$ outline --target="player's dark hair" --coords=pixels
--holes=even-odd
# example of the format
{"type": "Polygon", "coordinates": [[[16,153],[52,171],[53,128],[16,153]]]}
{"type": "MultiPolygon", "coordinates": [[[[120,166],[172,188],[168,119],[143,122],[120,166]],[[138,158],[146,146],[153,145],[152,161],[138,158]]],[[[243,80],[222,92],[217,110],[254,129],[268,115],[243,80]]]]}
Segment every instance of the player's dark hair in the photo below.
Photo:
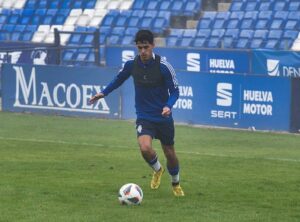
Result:
{"type": "Polygon", "coordinates": [[[154,36],[152,32],[149,30],[140,30],[136,33],[135,38],[135,43],[137,44],[138,42],[143,43],[147,43],[147,42],[151,44],[153,44],[154,40],[154,36]]]}

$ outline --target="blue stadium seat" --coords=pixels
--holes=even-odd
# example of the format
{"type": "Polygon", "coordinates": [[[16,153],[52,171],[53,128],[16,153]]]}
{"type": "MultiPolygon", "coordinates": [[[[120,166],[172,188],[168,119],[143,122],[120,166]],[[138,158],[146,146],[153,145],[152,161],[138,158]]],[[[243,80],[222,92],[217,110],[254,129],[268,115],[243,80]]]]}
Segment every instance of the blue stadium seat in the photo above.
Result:
{"type": "Polygon", "coordinates": [[[75,60],[78,61],[85,61],[86,57],[87,59],[88,53],[86,52],[78,52],[76,55],[76,56],[75,60]]]}
{"type": "Polygon", "coordinates": [[[179,41],[178,40],[182,38],[184,31],[184,29],[170,29],[170,33],[166,40],[166,41],[167,46],[173,47],[177,46],[179,41]]]}
{"type": "Polygon", "coordinates": [[[150,28],[151,30],[152,26],[153,19],[149,17],[146,17],[142,18],[141,22],[139,26],[139,27],[144,29],[149,28],[150,28]]]}
{"type": "Polygon", "coordinates": [[[230,19],[236,19],[240,20],[244,18],[244,14],[246,14],[242,11],[233,11],[235,12],[231,12],[230,17],[230,19]]]}
{"type": "Polygon", "coordinates": [[[229,19],[226,26],[227,29],[233,29],[240,28],[240,20],[238,19],[229,19]]]}
{"type": "Polygon", "coordinates": [[[217,13],[215,12],[204,12],[203,16],[202,17],[199,21],[197,27],[197,29],[202,29],[211,28],[213,22],[215,18],[217,13]]]}
{"type": "Polygon", "coordinates": [[[146,9],[149,10],[157,10],[159,6],[159,1],[153,0],[149,0],[146,6],[146,9]]]}
{"type": "Polygon", "coordinates": [[[44,16],[44,18],[42,20],[41,24],[49,25],[53,24],[54,18],[55,17],[51,15],[48,15],[44,16]]]}
{"type": "Polygon", "coordinates": [[[42,16],[46,15],[47,11],[47,9],[43,8],[39,8],[34,11],[34,16],[39,15],[37,16],[42,16]]]}
{"type": "Polygon", "coordinates": [[[216,37],[212,37],[208,39],[207,46],[209,48],[220,48],[221,46],[221,42],[220,38],[216,37]]]}
{"type": "Polygon", "coordinates": [[[18,24],[20,16],[21,15],[14,14],[16,15],[10,15],[8,19],[8,23],[11,24],[18,24]]]}
{"type": "Polygon", "coordinates": [[[244,18],[241,22],[240,26],[242,30],[243,29],[253,29],[256,22],[256,20],[254,19],[248,18],[244,18]]]}
{"type": "Polygon", "coordinates": [[[184,38],[180,39],[178,44],[180,45],[178,46],[185,47],[190,47],[193,40],[193,38],[186,37],[182,37],[184,38]]]}
{"type": "Polygon", "coordinates": [[[72,8],[74,9],[78,9],[83,8],[83,1],[81,0],[75,0],[74,2],[73,0],[72,8]]]}
{"type": "Polygon", "coordinates": [[[243,19],[252,19],[256,20],[258,17],[258,11],[248,11],[246,12],[245,13],[243,19]]]}
{"type": "Polygon", "coordinates": [[[244,8],[245,11],[255,11],[256,10],[258,6],[258,2],[254,1],[250,1],[246,2],[246,4],[244,8]]]}
{"type": "Polygon", "coordinates": [[[107,26],[111,27],[115,25],[116,18],[118,17],[119,13],[120,12],[116,10],[113,10],[109,11],[109,13],[105,15],[101,23],[101,26],[107,26]]]}
{"type": "Polygon", "coordinates": [[[125,31],[125,35],[128,36],[135,36],[136,32],[137,34],[138,28],[136,27],[127,27],[125,31]]]}
{"type": "Polygon", "coordinates": [[[194,16],[199,10],[200,12],[200,9],[201,1],[197,0],[199,1],[193,0],[187,0],[187,1],[184,7],[183,11],[183,15],[188,16],[194,16]]]}
{"type": "Polygon", "coordinates": [[[180,38],[182,37],[185,30],[186,29],[176,29],[172,28],[174,29],[170,29],[170,33],[169,36],[180,38]]]}
{"type": "Polygon", "coordinates": [[[28,0],[25,6],[26,9],[35,9],[37,6],[38,1],[34,0],[28,0]]]}
{"type": "Polygon", "coordinates": [[[267,38],[268,34],[269,31],[265,29],[266,30],[261,29],[263,30],[255,30],[254,33],[253,38],[255,38],[265,40],[267,38]]]}
{"type": "Polygon", "coordinates": [[[293,1],[289,3],[288,7],[288,11],[300,11],[300,2],[297,0],[298,1],[293,1]]]}
{"type": "Polygon", "coordinates": [[[0,14],[0,24],[2,24],[6,23],[6,21],[8,17],[9,16],[0,14]]]}
{"type": "MultiPolygon", "coordinates": [[[[71,2],[72,4],[71,0],[64,0],[62,3],[60,8],[63,9],[70,9],[71,7],[71,2]]],[[[52,7],[50,8],[54,8],[56,7],[52,7]]]]}
{"type": "Polygon", "coordinates": [[[169,23],[171,16],[171,12],[167,11],[159,11],[157,16],[161,18],[165,18],[168,22],[169,23]]]}
{"type": "Polygon", "coordinates": [[[249,48],[250,40],[246,38],[239,38],[236,43],[234,47],[237,48],[242,49],[249,48]]]}
{"type": "Polygon", "coordinates": [[[246,29],[240,32],[240,35],[235,45],[235,48],[248,48],[251,41],[253,37],[254,31],[252,30],[248,30],[250,29],[246,30],[246,29]]]}
{"type": "Polygon", "coordinates": [[[273,2],[271,1],[261,1],[258,7],[258,11],[267,11],[272,10],[273,4],[273,2]]]}
{"type": "Polygon", "coordinates": [[[159,11],[152,10],[148,10],[146,11],[145,12],[144,17],[156,18],[155,17],[157,16],[158,12],[159,11]]]}
{"type": "Polygon", "coordinates": [[[231,37],[235,39],[236,39],[238,38],[240,33],[240,29],[226,29],[224,35],[224,37],[231,37]]]}
{"type": "Polygon", "coordinates": [[[52,16],[56,16],[57,12],[58,14],[58,9],[48,9],[46,13],[48,15],[52,16]]]}
{"type": "Polygon", "coordinates": [[[218,14],[217,12],[216,19],[215,17],[214,22],[212,26],[214,29],[223,28],[225,27],[225,22],[226,24],[228,17],[229,19],[230,13],[228,12],[219,12],[218,14]]]}
{"type": "Polygon", "coordinates": [[[31,41],[32,38],[34,33],[29,31],[24,31],[21,36],[20,40],[23,41],[31,41]]]}
{"type": "Polygon", "coordinates": [[[246,30],[241,30],[239,37],[239,38],[243,38],[252,39],[254,35],[254,30],[248,29],[249,30],[244,29],[246,30]]]}
{"type": "Polygon", "coordinates": [[[172,14],[175,15],[179,15],[183,13],[184,9],[184,1],[180,0],[175,0],[171,2],[173,3],[172,4],[170,8],[172,14]]]}
{"type": "Polygon", "coordinates": [[[69,44],[75,45],[79,45],[82,44],[83,39],[83,35],[81,34],[72,34],[72,35],[69,40],[69,44]]]}
{"type": "Polygon", "coordinates": [[[211,29],[199,29],[196,35],[196,37],[203,38],[209,38],[211,33],[211,29]]]}
{"type": "Polygon", "coordinates": [[[133,10],[131,14],[131,16],[142,18],[144,16],[145,12],[145,10],[133,10]]]}
{"type": "Polygon", "coordinates": [[[60,8],[60,1],[58,0],[51,0],[50,3],[49,8],[52,9],[56,9],[60,8]]]}
{"type": "Polygon", "coordinates": [[[10,38],[11,41],[19,41],[21,38],[21,33],[19,32],[12,32],[10,38]]]}
{"type": "Polygon", "coordinates": [[[120,27],[128,26],[127,25],[127,21],[129,17],[126,15],[121,15],[117,17],[115,24],[115,26],[120,27]]]}
{"type": "Polygon", "coordinates": [[[168,23],[166,19],[164,18],[157,17],[156,19],[155,17],[153,24],[152,29],[154,33],[162,33],[164,29],[168,26],[168,23]]]}
{"type": "Polygon", "coordinates": [[[255,29],[268,29],[270,25],[268,24],[270,24],[270,20],[266,19],[258,19],[255,25],[255,29]]]}
{"type": "Polygon", "coordinates": [[[285,1],[274,1],[273,10],[278,11],[283,11],[287,9],[287,2],[285,1]]]}
{"type": "Polygon", "coordinates": [[[121,37],[117,35],[112,35],[108,37],[108,44],[112,45],[116,45],[120,44],[122,37],[121,37]]]}
{"type": "Polygon", "coordinates": [[[285,30],[293,30],[297,29],[298,25],[299,24],[300,24],[298,20],[287,20],[287,21],[284,27],[285,30]]]}
{"type": "Polygon", "coordinates": [[[161,10],[165,11],[169,11],[170,10],[171,2],[169,0],[166,0],[162,1],[159,7],[160,12],[161,10]]]}
{"type": "Polygon", "coordinates": [[[226,29],[222,40],[223,44],[223,47],[226,48],[233,48],[236,43],[239,36],[240,30],[238,29],[226,29]]]}
{"type": "Polygon", "coordinates": [[[141,10],[145,9],[148,2],[147,0],[136,0],[133,2],[132,9],[141,9],[141,10]]]}
{"type": "Polygon", "coordinates": [[[206,47],[206,43],[207,39],[205,38],[200,37],[196,37],[193,42],[192,45],[194,47],[202,48],[206,47]]]}
{"type": "Polygon", "coordinates": [[[170,36],[166,38],[166,45],[169,47],[173,47],[177,46],[178,37],[177,39],[177,37],[173,37],[171,36],[170,38],[170,36]]]}
{"type": "Polygon", "coordinates": [[[24,25],[16,25],[14,29],[14,31],[21,32],[25,31],[26,26],[24,25]]]}
{"type": "Polygon", "coordinates": [[[195,29],[185,29],[182,36],[185,37],[190,38],[194,38],[196,36],[197,32],[197,30],[195,29]]]}
{"type": "Polygon", "coordinates": [[[49,6],[48,5],[47,0],[40,0],[40,2],[38,4],[37,8],[42,9],[40,8],[45,9],[49,6]]]}
{"type": "Polygon", "coordinates": [[[252,49],[258,49],[263,47],[264,41],[263,39],[252,39],[250,43],[250,46],[248,46],[252,49]]]}
{"type": "Polygon", "coordinates": [[[73,60],[73,57],[75,53],[75,50],[73,49],[67,49],[69,50],[65,50],[63,53],[62,57],[63,61],[69,61],[73,60]]]}
{"type": "Polygon", "coordinates": [[[82,46],[83,45],[87,45],[91,46],[93,44],[94,38],[93,34],[86,34],[83,38],[82,46]]]}
{"type": "Polygon", "coordinates": [[[237,40],[231,37],[224,36],[222,40],[223,47],[226,48],[233,48],[236,41],[237,40]]]}
{"type": "Polygon", "coordinates": [[[84,7],[82,8],[89,9],[93,9],[95,7],[96,1],[97,0],[86,0],[88,1],[84,1],[84,7]]]}
{"type": "Polygon", "coordinates": [[[4,24],[2,28],[2,30],[3,30],[10,33],[13,32],[13,31],[15,27],[15,25],[13,24],[4,24]]]}
{"type": "Polygon", "coordinates": [[[87,56],[86,61],[90,62],[91,64],[95,62],[95,53],[93,52],[89,52],[87,56]]]}
{"type": "Polygon", "coordinates": [[[278,30],[274,29],[275,30],[270,30],[268,34],[268,37],[266,38],[271,39],[278,39],[278,40],[282,37],[283,33],[283,32],[282,30],[278,30]]]}
{"type": "Polygon", "coordinates": [[[225,33],[225,29],[216,29],[212,30],[210,37],[211,35],[211,37],[215,37],[222,38],[223,37],[225,33]]]}
{"type": "Polygon", "coordinates": [[[141,18],[140,18],[136,16],[133,16],[129,18],[128,25],[130,27],[137,27],[140,25],[138,25],[140,21],[141,18]]]}
{"type": "Polygon", "coordinates": [[[266,42],[264,46],[263,47],[263,48],[268,49],[274,49],[272,50],[277,49],[278,49],[279,44],[279,40],[277,39],[268,39],[270,40],[266,40],[266,42]]]}
{"type": "Polygon", "coordinates": [[[125,35],[122,39],[122,40],[121,44],[124,45],[130,45],[134,44],[134,36],[130,35],[125,35]]]}
{"type": "Polygon", "coordinates": [[[230,10],[231,11],[243,11],[245,7],[245,5],[243,1],[237,2],[239,1],[234,1],[231,3],[230,10]]]}
{"type": "Polygon", "coordinates": [[[114,35],[123,36],[125,32],[125,27],[113,27],[111,30],[111,35],[114,35]]]}

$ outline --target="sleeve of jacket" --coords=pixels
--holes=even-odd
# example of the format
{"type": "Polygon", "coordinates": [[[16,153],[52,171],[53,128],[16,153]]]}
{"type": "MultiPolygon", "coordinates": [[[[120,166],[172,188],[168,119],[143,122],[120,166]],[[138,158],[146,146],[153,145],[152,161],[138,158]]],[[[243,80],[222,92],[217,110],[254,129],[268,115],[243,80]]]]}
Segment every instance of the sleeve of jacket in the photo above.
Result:
{"type": "Polygon", "coordinates": [[[117,76],[112,80],[102,92],[105,96],[106,96],[114,90],[121,86],[125,80],[126,81],[130,76],[131,74],[132,64],[133,66],[133,61],[131,60],[129,61],[127,61],[124,66],[119,72],[117,76]]]}
{"type": "Polygon", "coordinates": [[[173,68],[166,60],[162,59],[161,60],[161,72],[166,82],[166,87],[167,85],[168,89],[170,95],[166,105],[167,106],[171,109],[176,102],[179,97],[179,93],[178,82],[176,76],[176,74],[173,68]]]}

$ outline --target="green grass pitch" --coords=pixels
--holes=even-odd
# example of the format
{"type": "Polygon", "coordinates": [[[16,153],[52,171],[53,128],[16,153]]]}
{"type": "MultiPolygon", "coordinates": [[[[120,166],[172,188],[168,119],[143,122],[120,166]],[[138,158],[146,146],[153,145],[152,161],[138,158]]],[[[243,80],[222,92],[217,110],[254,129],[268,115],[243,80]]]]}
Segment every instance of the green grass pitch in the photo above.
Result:
{"type": "MultiPolygon", "coordinates": [[[[59,222],[140,221],[146,222],[165,221],[243,222],[248,221],[275,222],[300,222],[300,137],[297,135],[218,129],[198,128],[186,126],[176,126],[176,147],[181,166],[181,183],[187,195],[183,198],[177,198],[172,195],[169,175],[165,172],[160,189],[153,192],[150,188],[151,170],[142,159],[137,146],[134,122],[127,121],[21,114],[0,112],[0,222],[42,222],[59,222]],[[144,200],[140,206],[121,206],[117,198],[118,189],[124,184],[130,182],[138,183],[144,191],[144,200]]],[[[165,166],[165,160],[159,144],[156,140],[154,146],[158,152],[161,161],[165,166]]]]}

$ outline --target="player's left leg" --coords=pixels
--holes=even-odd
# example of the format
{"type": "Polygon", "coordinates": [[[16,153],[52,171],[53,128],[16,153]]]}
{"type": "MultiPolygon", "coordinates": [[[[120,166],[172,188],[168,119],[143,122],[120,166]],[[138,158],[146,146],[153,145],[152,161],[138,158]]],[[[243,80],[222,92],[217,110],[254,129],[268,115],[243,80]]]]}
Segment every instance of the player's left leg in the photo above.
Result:
{"type": "Polygon", "coordinates": [[[167,167],[168,171],[171,176],[172,182],[172,186],[173,192],[175,196],[184,196],[184,193],[182,187],[180,186],[179,167],[179,163],[175,150],[174,145],[166,145],[162,144],[162,147],[167,160],[167,167]]]}

